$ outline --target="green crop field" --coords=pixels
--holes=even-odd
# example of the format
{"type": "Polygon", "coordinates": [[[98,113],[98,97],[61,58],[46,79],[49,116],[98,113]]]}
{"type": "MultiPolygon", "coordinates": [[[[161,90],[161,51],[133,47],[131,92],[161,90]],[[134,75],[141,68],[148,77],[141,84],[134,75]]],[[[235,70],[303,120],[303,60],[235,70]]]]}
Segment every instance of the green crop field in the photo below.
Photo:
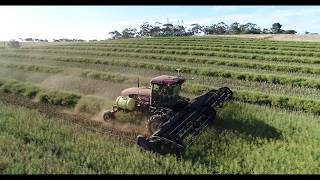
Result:
{"type": "MultiPolygon", "coordinates": [[[[284,173],[301,174],[320,173],[320,43],[312,42],[276,41],[256,39],[221,37],[210,37],[140,38],[107,41],[92,43],[47,43],[17,48],[0,48],[0,97],[23,97],[34,103],[42,103],[61,108],[69,113],[88,117],[94,121],[100,118],[102,111],[111,108],[113,102],[123,89],[137,85],[138,77],[142,86],[148,86],[151,78],[162,74],[177,75],[177,68],[188,79],[182,88],[182,95],[193,98],[211,89],[227,86],[234,92],[234,100],[218,111],[218,116],[214,125],[195,138],[181,159],[177,159],[173,156],[160,156],[139,150],[136,144],[125,144],[120,140],[113,139],[111,135],[97,133],[53,117],[47,117],[34,110],[0,101],[0,155],[0,173],[18,173],[36,174],[47,173],[132,173],[203,174],[273,174],[284,173]]],[[[132,126],[138,129],[144,127],[143,118],[139,114],[131,115],[120,114],[119,122],[126,131],[132,126]]],[[[101,126],[107,126],[104,121],[101,126]]]]}

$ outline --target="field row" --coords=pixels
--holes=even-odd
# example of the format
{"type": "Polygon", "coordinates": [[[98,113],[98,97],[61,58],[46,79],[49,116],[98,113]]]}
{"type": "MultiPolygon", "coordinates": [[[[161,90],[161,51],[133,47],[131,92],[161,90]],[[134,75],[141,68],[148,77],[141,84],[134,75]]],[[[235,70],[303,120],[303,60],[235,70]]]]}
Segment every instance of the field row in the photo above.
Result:
{"type": "MultiPolygon", "coordinates": [[[[300,45],[315,46],[319,46],[319,42],[298,41],[285,41],[273,40],[260,38],[251,38],[231,37],[221,37],[215,36],[217,37],[209,36],[195,36],[193,37],[162,37],[142,38],[141,38],[137,40],[148,41],[154,41],[152,40],[161,41],[176,41],[193,42],[197,41],[208,42],[214,42],[218,41],[227,42],[237,42],[246,44],[247,43],[267,44],[268,45],[300,45]]],[[[127,40],[135,40],[133,39],[123,39],[124,41],[127,40]]]]}
{"type": "MultiPolygon", "coordinates": [[[[164,74],[170,74],[174,75],[175,73],[166,71],[162,71],[150,69],[127,67],[117,66],[102,64],[83,63],[58,61],[51,60],[47,58],[43,59],[27,58],[7,58],[0,61],[8,64],[15,62],[19,63],[23,62],[27,64],[57,66],[63,69],[67,67],[72,68],[62,73],[73,75],[77,75],[80,77],[81,72],[85,70],[93,70],[93,73],[97,71],[116,74],[127,77],[132,78],[132,81],[126,81],[127,86],[120,85],[118,91],[120,90],[129,86],[136,86],[137,78],[140,77],[140,83],[144,83],[148,86],[150,78],[164,74]],[[142,75],[145,78],[141,78],[142,75]]],[[[312,98],[320,98],[320,89],[298,87],[294,87],[283,85],[278,85],[267,83],[250,81],[246,81],[234,79],[229,79],[218,77],[213,77],[184,74],[187,79],[193,79],[190,83],[195,83],[218,87],[227,86],[233,89],[240,90],[257,91],[266,93],[275,92],[278,94],[283,94],[300,97],[312,98]]],[[[100,89],[98,94],[104,96],[108,94],[102,93],[109,90],[108,88],[104,91],[105,87],[111,86],[109,84],[105,84],[101,82],[95,82],[95,83],[85,79],[79,79],[76,81],[70,79],[70,82],[64,82],[67,84],[73,84],[72,86],[78,87],[81,92],[98,92],[93,87],[100,89]],[[96,83],[102,86],[97,87],[96,83]],[[77,82],[80,84],[75,84],[77,82]],[[81,87],[77,86],[81,85],[81,87]]],[[[21,75],[17,76],[10,76],[10,74],[4,73],[2,76],[19,80],[31,79],[38,79],[35,83],[41,80],[37,77],[47,76],[34,73],[28,73],[28,76],[21,75]],[[31,78],[27,78],[30,74],[31,78]]],[[[69,78],[63,78],[63,82],[69,78]]],[[[116,94],[111,98],[115,98],[116,94]]],[[[58,86],[64,89],[63,86],[58,86]]],[[[6,72],[5,68],[3,72],[6,72]]],[[[68,87],[66,90],[70,90],[68,87]]]]}
{"type": "MultiPolygon", "coordinates": [[[[140,68],[153,69],[167,71],[175,72],[177,68],[181,68],[183,73],[193,74],[198,75],[220,77],[252,81],[286,85],[302,87],[307,87],[320,89],[320,81],[316,79],[310,78],[304,78],[285,76],[270,74],[250,73],[246,73],[230,71],[215,70],[211,69],[197,68],[186,66],[172,65],[151,63],[139,62],[135,62],[123,60],[120,61],[116,60],[90,59],[86,58],[73,58],[57,57],[53,57],[52,60],[71,62],[78,62],[100,64],[115,65],[132,67],[136,68],[140,68]]],[[[44,59],[49,57],[38,57],[44,59]]]]}
{"type": "MultiPolygon", "coordinates": [[[[195,46],[191,45],[183,46],[179,46],[161,45],[163,44],[157,45],[141,45],[135,44],[133,45],[127,44],[109,43],[111,44],[107,44],[96,46],[94,46],[86,44],[78,45],[77,44],[71,45],[64,45],[63,47],[74,49],[93,50],[103,50],[107,48],[114,48],[118,47],[127,48],[132,48],[159,49],[186,50],[197,50],[209,52],[221,51],[222,52],[233,52],[244,53],[253,54],[280,55],[289,56],[310,57],[320,57],[320,51],[318,52],[313,52],[302,50],[295,49],[288,51],[287,49],[286,51],[282,50],[266,50],[265,48],[261,49],[254,49],[251,47],[220,47],[216,46],[212,47],[204,46],[195,46]]],[[[61,48],[61,46],[49,46],[41,48],[49,48],[53,49],[56,48],[61,48]]]]}
{"type": "MultiPolygon", "coordinates": [[[[94,47],[109,47],[114,45],[133,46],[166,46],[172,46],[177,48],[178,49],[182,47],[186,47],[191,48],[191,47],[200,48],[205,48],[203,49],[215,47],[224,48],[236,48],[251,49],[262,50],[260,49],[267,50],[288,51],[293,51],[306,52],[304,51],[313,52],[320,52],[319,48],[315,47],[304,48],[300,47],[290,47],[276,46],[278,47],[270,46],[265,46],[264,44],[260,45],[248,45],[238,44],[234,43],[234,44],[219,42],[212,42],[209,44],[205,42],[194,42],[190,44],[191,43],[175,42],[168,42],[148,41],[109,41],[111,42],[106,42],[100,43],[102,42],[92,43],[70,43],[65,45],[74,46],[85,47],[89,46],[94,47]]],[[[58,44],[54,44],[56,45],[50,45],[53,46],[62,46],[58,44]]],[[[40,47],[49,47],[51,46],[46,46],[44,45],[40,47]]],[[[28,48],[32,49],[32,47],[25,47],[28,48]]]]}
{"type": "MultiPolygon", "coordinates": [[[[233,90],[235,93],[235,100],[242,102],[246,102],[255,104],[272,106],[284,108],[294,110],[300,110],[308,112],[316,113],[320,113],[320,101],[308,99],[293,97],[295,96],[290,96],[271,94],[260,93],[260,92],[249,91],[233,90]]],[[[213,88],[217,89],[216,87],[204,85],[196,84],[192,84],[186,83],[183,87],[182,91],[186,93],[195,94],[200,94],[205,91],[207,91],[213,88]]],[[[101,79],[101,77],[104,77],[105,73],[101,72],[96,72],[92,75],[87,77],[95,79],[101,79]]],[[[55,103],[60,105],[64,104],[68,104],[73,105],[67,99],[66,102],[61,102],[61,98],[56,101],[52,101],[54,105],[55,103]]],[[[129,79],[130,77],[122,77],[125,79],[129,79]]],[[[29,96],[29,92],[27,92],[26,96],[29,96]]],[[[38,66],[38,69],[41,69],[41,66],[38,66]]],[[[117,75],[108,75],[112,77],[117,75]]],[[[47,102],[51,102],[51,100],[46,100],[47,102]]],[[[10,67],[15,67],[14,65],[10,67]]],[[[18,68],[20,66],[15,66],[18,68]]],[[[18,90],[19,94],[21,92],[18,90]]],[[[51,94],[54,95],[54,93],[51,94]]],[[[107,80],[109,79],[104,79],[107,80]]]]}
{"type": "MultiPolygon", "coordinates": [[[[149,62],[149,59],[154,59],[160,62],[157,63],[163,64],[162,60],[166,61],[172,64],[179,65],[179,61],[183,61],[187,60],[194,61],[195,58],[184,59],[183,57],[170,56],[170,55],[166,56],[155,54],[126,53],[108,52],[94,52],[86,51],[88,52],[81,51],[77,51],[71,50],[73,51],[57,50],[45,50],[41,51],[32,52],[18,51],[8,53],[4,52],[0,54],[3,56],[10,57],[25,57],[25,54],[56,54],[67,56],[73,55],[88,57],[88,59],[92,59],[92,57],[111,57],[130,58],[134,58],[134,61],[138,61],[141,62],[145,61],[149,62]]],[[[270,70],[271,66],[269,69],[267,64],[265,67],[265,69],[263,65],[256,65],[261,67],[260,72],[266,74],[270,73],[274,74],[276,72],[268,72],[271,71],[275,71],[280,75],[304,77],[309,78],[318,78],[317,73],[316,74],[318,68],[314,67],[314,68],[306,66],[297,66],[299,67],[294,66],[294,71],[289,68],[285,68],[289,66],[282,67],[274,67],[279,70],[270,70]],[[284,71],[278,71],[284,69],[284,71]]],[[[194,64],[196,62],[185,62],[184,65],[188,64],[193,67],[208,68],[209,66],[212,68],[225,69],[229,70],[236,71],[256,72],[255,65],[251,66],[250,64],[243,67],[239,64],[228,63],[226,64],[223,62],[215,64],[209,64],[210,65],[200,63],[194,64]]],[[[37,55],[30,55],[36,58],[37,55]]],[[[214,63],[216,62],[213,60],[214,63]]]]}
{"type": "MultiPolygon", "coordinates": [[[[134,53],[127,54],[117,53],[113,53],[108,55],[108,59],[113,58],[119,57],[119,59],[124,58],[139,62],[150,62],[151,58],[154,63],[164,64],[163,60],[168,63],[165,64],[180,65],[182,61],[184,66],[188,66],[200,68],[204,68],[223,69],[235,71],[240,72],[256,72],[257,69],[261,71],[259,72],[265,74],[272,73],[276,73],[279,75],[284,75],[300,77],[313,78],[319,78],[320,71],[320,67],[304,66],[287,65],[283,64],[279,65],[273,64],[256,63],[248,61],[240,61],[218,60],[214,59],[210,60],[204,58],[198,59],[200,63],[192,62],[185,62],[191,59],[186,59],[182,57],[168,56],[156,56],[150,55],[150,56],[134,53]],[[148,56],[150,59],[147,59],[148,56]]],[[[31,57],[37,58],[37,56],[41,56],[45,53],[37,52],[32,53],[17,51],[16,53],[12,52],[6,52],[0,53],[2,57],[10,58],[17,57],[31,57]]],[[[66,58],[72,56],[82,54],[83,57],[93,58],[88,53],[82,52],[76,53],[79,51],[68,51],[65,56],[66,58]]],[[[55,52],[50,51],[50,54],[55,53],[55,52]]]]}
{"type": "MultiPolygon", "coordinates": [[[[265,63],[255,63],[260,61],[246,60],[242,59],[238,61],[235,60],[237,59],[213,59],[203,58],[199,57],[191,60],[190,57],[182,57],[176,58],[176,55],[174,55],[174,58],[168,60],[183,62],[186,62],[208,64],[226,65],[229,66],[241,67],[256,68],[264,70],[264,69],[271,70],[285,71],[292,72],[298,72],[296,71],[302,72],[313,73],[318,70],[311,70],[313,66],[307,66],[303,64],[299,64],[299,66],[294,65],[290,65],[290,67],[288,67],[286,63],[286,65],[282,65],[271,64],[270,60],[265,63]],[[249,65],[241,65],[243,64],[251,64],[249,65]],[[282,67],[285,66],[287,67],[282,67]]],[[[60,50],[64,49],[79,50],[84,50],[93,52],[97,52],[122,51],[124,52],[122,48],[100,48],[102,47],[95,48],[97,47],[80,48],[76,46],[64,46],[64,48],[58,47],[49,47],[44,49],[55,49],[60,50]]],[[[139,49],[135,49],[136,51],[140,51],[139,49]]],[[[162,59],[167,60],[169,59],[162,59]]],[[[148,49],[150,48],[145,48],[148,49]]]]}
{"type": "Polygon", "coordinates": [[[113,101],[101,97],[91,96],[85,96],[72,92],[61,91],[46,89],[40,87],[29,83],[25,83],[14,80],[0,80],[0,92],[5,93],[24,96],[32,99],[34,98],[38,101],[50,104],[74,108],[75,111],[82,112],[90,114],[96,114],[100,112],[106,108],[112,105],[113,101]]]}
{"type": "MultiPolygon", "coordinates": [[[[143,55],[148,53],[152,53],[156,56],[163,55],[173,55],[177,56],[181,55],[186,56],[196,56],[193,58],[206,57],[217,57],[228,58],[241,59],[264,60],[278,62],[288,62],[299,63],[316,64],[320,64],[320,60],[318,58],[304,57],[282,56],[268,55],[250,54],[244,53],[222,52],[214,52],[198,51],[194,50],[190,51],[186,50],[174,50],[154,49],[132,48],[105,48],[102,52],[102,50],[91,51],[87,50],[86,51],[82,50],[82,52],[91,53],[92,55],[97,54],[107,54],[107,52],[120,52],[124,55],[130,53],[137,53],[143,55]]],[[[74,50],[66,49],[62,47],[58,47],[50,49],[42,48],[40,47],[32,49],[33,52],[47,52],[49,53],[53,51],[67,52],[68,51],[81,51],[81,49],[74,50]]],[[[22,49],[18,51],[31,52],[30,49],[22,49]]]]}
{"type": "MultiPolygon", "coordinates": [[[[257,46],[274,47],[282,47],[303,48],[309,48],[314,49],[319,48],[320,44],[317,42],[302,42],[286,41],[288,42],[282,41],[278,41],[262,40],[252,39],[248,41],[244,40],[245,39],[240,38],[237,40],[233,40],[231,39],[227,40],[227,38],[203,38],[187,39],[173,38],[169,39],[163,38],[144,38],[138,39],[140,38],[134,38],[136,39],[115,40],[111,40],[110,43],[125,42],[158,42],[181,43],[190,44],[201,43],[205,43],[208,45],[216,44],[219,43],[223,44],[242,45],[253,45],[257,46]]],[[[104,42],[100,43],[103,44],[104,42]]]]}
{"type": "Polygon", "coordinates": [[[71,43],[68,45],[77,46],[99,46],[103,47],[113,45],[147,45],[151,46],[155,45],[172,46],[181,47],[179,46],[205,47],[203,48],[207,47],[234,48],[255,49],[259,50],[260,49],[271,50],[292,51],[304,51],[315,52],[319,52],[319,48],[317,47],[294,47],[266,45],[265,43],[261,44],[245,44],[239,43],[217,42],[201,42],[203,41],[189,43],[189,42],[170,41],[172,42],[165,41],[163,42],[155,41],[109,41],[111,42],[97,43],[71,43]]]}
{"type": "Polygon", "coordinates": [[[52,66],[38,65],[20,64],[16,64],[0,63],[0,66],[8,68],[17,69],[28,71],[42,72],[49,73],[62,73],[66,75],[77,75],[81,77],[85,77],[97,79],[101,80],[105,80],[113,82],[122,82],[126,80],[128,80],[128,78],[119,74],[96,71],[92,70],[80,69],[71,68],[67,68],[52,66]]]}
{"type": "MultiPolygon", "coordinates": [[[[320,110],[320,102],[319,100],[315,100],[300,98],[293,96],[280,95],[268,93],[263,93],[259,92],[249,91],[233,90],[234,94],[234,100],[247,103],[253,104],[264,105],[282,108],[291,110],[308,112],[318,114],[319,116],[320,110]]],[[[214,87],[196,84],[191,84],[184,87],[182,91],[189,93],[195,93],[200,91],[202,92],[205,90],[210,90],[214,87]]]]}

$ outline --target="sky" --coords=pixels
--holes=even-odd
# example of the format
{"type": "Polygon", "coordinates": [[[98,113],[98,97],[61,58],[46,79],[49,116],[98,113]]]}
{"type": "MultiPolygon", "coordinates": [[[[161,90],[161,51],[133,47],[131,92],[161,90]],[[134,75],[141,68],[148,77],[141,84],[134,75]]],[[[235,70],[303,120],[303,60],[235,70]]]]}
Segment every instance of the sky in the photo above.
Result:
{"type": "Polygon", "coordinates": [[[152,24],[157,21],[163,23],[170,22],[174,24],[183,23],[187,27],[194,23],[198,23],[201,25],[211,25],[222,21],[229,25],[234,22],[238,22],[242,24],[249,22],[257,24],[261,29],[266,28],[270,28],[273,23],[278,22],[282,25],[282,29],[295,29],[299,34],[303,34],[307,31],[313,33],[320,33],[320,6],[184,6],[180,6],[0,6],[0,41],[6,40],[23,38],[24,39],[29,37],[33,38],[48,39],[48,40],[64,38],[77,39],[83,39],[87,40],[92,39],[102,40],[110,37],[108,33],[114,30],[120,31],[127,27],[136,28],[138,29],[143,22],[148,22],[152,24]]]}

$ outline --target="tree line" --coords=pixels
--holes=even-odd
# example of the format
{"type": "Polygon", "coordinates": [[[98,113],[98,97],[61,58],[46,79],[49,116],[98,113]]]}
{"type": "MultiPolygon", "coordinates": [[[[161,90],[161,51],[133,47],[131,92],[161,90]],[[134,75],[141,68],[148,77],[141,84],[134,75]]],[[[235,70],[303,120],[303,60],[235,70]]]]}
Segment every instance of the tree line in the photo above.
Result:
{"type": "Polygon", "coordinates": [[[26,39],[18,38],[22,41],[29,42],[48,42],[48,40],[46,39],[30,38],[24,38],[26,39]]]}
{"type": "Polygon", "coordinates": [[[229,25],[223,22],[220,22],[216,24],[212,24],[211,26],[203,26],[199,24],[192,24],[190,28],[187,28],[180,24],[176,25],[171,23],[167,23],[163,24],[158,22],[151,24],[145,21],[140,27],[139,31],[135,28],[125,28],[120,32],[116,30],[108,33],[111,35],[111,39],[122,39],[138,37],[155,37],[178,36],[190,36],[200,34],[211,35],[218,34],[216,35],[239,34],[294,34],[298,33],[294,30],[285,30],[281,29],[282,25],[279,23],[273,23],[270,29],[265,29],[267,28],[262,29],[255,24],[251,23],[242,24],[235,22],[229,25]]]}
{"type": "MultiPolygon", "coordinates": [[[[97,42],[98,40],[94,39],[87,40],[79,39],[72,39],[66,38],[62,38],[60,39],[53,39],[52,42],[88,42],[86,41],[91,42],[97,42]]],[[[46,39],[44,40],[40,39],[36,39],[30,38],[22,39],[20,38],[21,41],[30,42],[48,42],[48,40],[46,39]]],[[[104,41],[102,40],[100,40],[100,41],[104,41]]]]}

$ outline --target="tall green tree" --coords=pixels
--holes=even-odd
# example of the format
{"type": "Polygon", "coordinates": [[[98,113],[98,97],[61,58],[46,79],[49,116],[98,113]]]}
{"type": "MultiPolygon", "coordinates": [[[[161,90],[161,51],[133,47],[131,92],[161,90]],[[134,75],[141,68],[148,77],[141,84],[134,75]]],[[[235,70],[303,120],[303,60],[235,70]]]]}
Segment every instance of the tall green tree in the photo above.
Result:
{"type": "Polygon", "coordinates": [[[237,22],[232,23],[229,27],[229,31],[227,31],[231,34],[240,34],[241,33],[240,24],[237,22]]]}
{"type": "Polygon", "coordinates": [[[150,30],[150,35],[153,37],[157,37],[162,35],[162,30],[160,26],[162,24],[159,22],[155,22],[154,25],[151,25],[150,30]]]}
{"type": "Polygon", "coordinates": [[[144,22],[143,25],[140,26],[140,31],[139,32],[140,36],[148,36],[146,37],[151,36],[151,29],[153,28],[152,25],[151,26],[148,22],[144,22]]]}
{"type": "Polygon", "coordinates": [[[275,23],[273,24],[272,25],[272,26],[270,30],[271,30],[272,34],[278,34],[282,32],[281,27],[283,26],[279,23],[275,23]]]}
{"type": "Polygon", "coordinates": [[[164,28],[162,28],[163,35],[165,36],[169,36],[173,35],[174,31],[174,25],[170,23],[165,23],[167,24],[163,24],[164,28]]]}
{"type": "Polygon", "coordinates": [[[122,34],[119,32],[117,31],[113,31],[108,33],[112,36],[111,39],[121,39],[122,38],[122,34]]]}
{"type": "Polygon", "coordinates": [[[242,34],[259,34],[261,33],[261,29],[259,27],[258,28],[256,24],[252,23],[248,22],[250,23],[243,24],[245,25],[240,25],[240,29],[242,34]]]}
{"type": "Polygon", "coordinates": [[[223,22],[218,22],[220,23],[216,24],[215,30],[215,34],[226,34],[226,33],[228,30],[228,25],[227,24],[223,22]]]}
{"type": "Polygon", "coordinates": [[[174,25],[173,31],[173,35],[176,36],[181,36],[185,35],[186,31],[184,26],[180,25],[176,25],[175,27],[174,25]]]}
{"type": "Polygon", "coordinates": [[[210,26],[203,27],[205,28],[203,30],[206,35],[210,34],[214,34],[215,32],[216,26],[217,25],[213,24],[210,26]]]}
{"type": "Polygon", "coordinates": [[[137,29],[135,28],[125,28],[122,32],[122,38],[126,39],[127,38],[132,38],[136,35],[137,31],[137,29]]]}
{"type": "Polygon", "coordinates": [[[193,35],[201,33],[203,31],[204,27],[198,24],[192,24],[191,27],[191,31],[193,35]]]}

